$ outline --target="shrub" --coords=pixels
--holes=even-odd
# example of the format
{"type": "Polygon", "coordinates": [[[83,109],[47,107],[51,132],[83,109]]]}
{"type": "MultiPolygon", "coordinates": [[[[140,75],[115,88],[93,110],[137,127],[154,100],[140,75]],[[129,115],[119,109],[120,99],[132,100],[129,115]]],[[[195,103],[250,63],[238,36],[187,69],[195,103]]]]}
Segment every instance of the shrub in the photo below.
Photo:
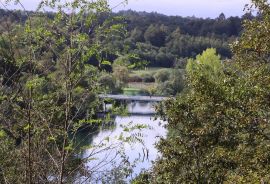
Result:
{"type": "Polygon", "coordinates": [[[131,76],[129,77],[128,82],[141,82],[144,80],[142,78],[136,75],[131,76]]]}
{"type": "Polygon", "coordinates": [[[149,74],[145,74],[143,75],[142,76],[142,81],[146,83],[150,83],[155,82],[155,78],[151,75],[149,74]]]}
{"type": "Polygon", "coordinates": [[[168,81],[170,77],[170,72],[166,69],[160,69],[162,70],[158,70],[154,76],[156,82],[160,83],[163,82],[168,81]]]}

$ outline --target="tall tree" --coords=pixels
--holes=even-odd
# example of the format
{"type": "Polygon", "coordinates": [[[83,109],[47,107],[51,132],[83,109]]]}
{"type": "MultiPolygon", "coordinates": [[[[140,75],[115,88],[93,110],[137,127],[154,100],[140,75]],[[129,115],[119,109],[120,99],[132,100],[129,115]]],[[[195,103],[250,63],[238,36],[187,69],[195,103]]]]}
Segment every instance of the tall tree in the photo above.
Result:
{"type": "MultiPolygon", "coordinates": [[[[153,180],[157,183],[266,183],[270,181],[269,168],[270,149],[269,102],[269,86],[270,82],[269,63],[269,47],[268,43],[269,35],[265,35],[269,29],[270,6],[266,0],[252,0],[253,4],[257,8],[261,15],[258,19],[246,21],[244,25],[244,32],[239,41],[233,45],[235,53],[234,59],[230,63],[226,63],[222,69],[223,75],[218,76],[214,75],[214,70],[208,70],[215,76],[215,80],[208,75],[198,72],[191,75],[188,72],[188,88],[186,92],[176,98],[165,102],[165,111],[161,111],[162,117],[168,121],[167,127],[169,131],[168,137],[162,139],[157,146],[163,155],[157,162],[154,169],[154,176],[153,180]]],[[[202,67],[207,64],[201,63],[202,67]]]]}
{"type": "Polygon", "coordinates": [[[155,24],[156,25],[151,24],[147,29],[144,34],[144,36],[145,40],[149,42],[153,45],[159,47],[163,46],[165,44],[166,34],[164,27],[164,25],[159,26],[161,25],[155,24]]]}
{"type": "Polygon", "coordinates": [[[216,54],[216,49],[212,48],[205,50],[203,53],[196,56],[196,59],[189,59],[186,67],[186,71],[188,72],[190,76],[195,73],[195,75],[199,73],[202,73],[200,74],[208,77],[206,78],[214,78],[220,77],[220,76],[223,72],[223,66],[221,62],[220,56],[216,54]]]}
{"type": "MultiPolygon", "coordinates": [[[[102,16],[111,11],[106,0],[89,1],[70,1],[66,2],[54,0],[50,1],[42,1],[36,12],[25,12],[27,19],[17,26],[6,29],[0,36],[1,83],[0,88],[0,148],[1,152],[0,163],[0,181],[6,183],[59,183],[91,182],[95,179],[99,180],[102,175],[102,164],[112,162],[114,157],[102,158],[95,158],[98,153],[121,146],[119,145],[105,145],[104,141],[97,144],[91,144],[90,152],[82,157],[85,148],[80,148],[76,136],[82,126],[90,126],[99,122],[94,119],[99,103],[97,96],[99,89],[97,78],[98,68],[89,63],[89,58],[94,56],[99,58],[101,48],[100,41],[105,39],[118,29],[122,28],[121,24],[113,22],[108,19],[102,20],[102,16]],[[50,10],[55,13],[51,17],[41,10],[50,10]],[[4,149],[5,155],[1,154],[4,149]]],[[[23,6],[20,1],[16,1],[19,5],[23,6]]]]}

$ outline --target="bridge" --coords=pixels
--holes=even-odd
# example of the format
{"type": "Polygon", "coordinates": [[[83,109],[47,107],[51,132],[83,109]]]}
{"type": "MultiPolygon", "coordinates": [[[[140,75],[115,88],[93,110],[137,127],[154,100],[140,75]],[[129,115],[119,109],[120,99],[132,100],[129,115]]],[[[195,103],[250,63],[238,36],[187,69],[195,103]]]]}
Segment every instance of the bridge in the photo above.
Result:
{"type": "Polygon", "coordinates": [[[122,100],[125,101],[135,101],[152,102],[159,102],[163,101],[167,99],[169,99],[169,97],[153,96],[136,96],[120,95],[103,94],[99,95],[99,98],[106,99],[122,100]]]}

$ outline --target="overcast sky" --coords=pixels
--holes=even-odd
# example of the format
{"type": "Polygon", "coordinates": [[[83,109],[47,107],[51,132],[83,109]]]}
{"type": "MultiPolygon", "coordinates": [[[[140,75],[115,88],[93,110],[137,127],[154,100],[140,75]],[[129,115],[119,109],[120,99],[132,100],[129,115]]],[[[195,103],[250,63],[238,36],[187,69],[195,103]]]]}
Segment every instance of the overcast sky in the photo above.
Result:
{"type": "MultiPolygon", "coordinates": [[[[240,16],[244,14],[243,9],[246,4],[250,3],[250,0],[129,0],[128,5],[120,5],[113,10],[116,11],[125,9],[130,9],[139,11],[156,12],[168,15],[192,16],[201,17],[205,17],[203,18],[209,17],[214,18],[218,16],[222,12],[227,16],[240,16]]],[[[22,0],[26,8],[34,10],[39,0],[22,0]]],[[[124,0],[109,0],[112,7],[116,6],[124,0]]],[[[2,2],[5,0],[0,0],[2,2]]]]}

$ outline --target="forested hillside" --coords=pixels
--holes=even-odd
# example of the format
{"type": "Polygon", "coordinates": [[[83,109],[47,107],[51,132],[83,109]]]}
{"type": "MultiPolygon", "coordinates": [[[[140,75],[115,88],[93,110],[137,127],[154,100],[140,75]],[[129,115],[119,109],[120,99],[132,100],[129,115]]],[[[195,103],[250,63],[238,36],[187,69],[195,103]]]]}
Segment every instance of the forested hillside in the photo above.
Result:
{"type": "Polygon", "coordinates": [[[222,12],[216,19],[205,19],[192,17],[168,16],[156,13],[137,12],[129,10],[120,12],[117,14],[126,18],[128,31],[127,37],[124,41],[124,44],[116,41],[111,44],[115,47],[120,49],[122,54],[131,53],[138,55],[141,58],[149,62],[149,66],[156,67],[171,67],[175,65],[183,65],[184,58],[194,57],[199,54],[204,50],[211,47],[216,48],[218,53],[224,58],[231,58],[231,53],[228,44],[235,40],[241,32],[241,23],[244,18],[253,18],[248,14],[241,18],[237,17],[232,17],[226,18],[222,12]]]}
{"type": "MultiPolygon", "coordinates": [[[[194,57],[206,49],[211,47],[216,48],[218,53],[222,56],[223,59],[231,57],[231,52],[229,48],[229,43],[231,43],[238,37],[241,32],[241,23],[244,18],[253,18],[249,13],[240,18],[238,17],[226,17],[222,12],[219,17],[212,19],[205,19],[193,17],[168,16],[156,13],[137,12],[129,10],[130,11],[122,11],[118,13],[114,13],[114,17],[123,17],[116,20],[122,22],[125,26],[122,31],[113,35],[110,39],[102,40],[103,48],[103,60],[113,63],[116,58],[124,58],[133,64],[133,62],[142,61],[151,67],[170,67],[177,66],[183,68],[186,62],[186,58],[194,57]],[[135,56],[137,60],[130,56],[135,56]]],[[[0,10],[1,24],[0,29],[6,26],[5,20],[14,23],[24,22],[26,19],[26,13],[21,11],[10,11],[0,10]]],[[[108,14],[103,14],[100,18],[101,21],[108,17],[108,14]]],[[[46,16],[53,18],[53,13],[46,13],[46,16]]],[[[96,62],[97,58],[92,58],[92,62],[96,62]]],[[[108,66],[104,66],[108,70],[112,69],[108,66]]]]}
{"type": "Polygon", "coordinates": [[[227,18],[223,13],[215,19],[203,19],[192,17],[171,17],[155,13],[125,11],[117,13],[112,12],[107,0],[86,1],[82,0],[67,1],[55,0],[41,1],[40,6],[36,12],[8,10],[5,4],[16,3],[23,9],[24,7],[19,0],[7,0],[2,6],[7,9],[0,11],[0,183],[28,184],[39,183],[53,184],[86,183],[130,183],[134,184],[223,183],[227,184],[270,183],[270,43],[270,3],[266,0],[251,0],[251,5],[245,7],[248,14],[240,18],[236,17],[227,18]],[[133,119],[123,119],[132,116],[129,107],[143,111],[149,108],[146,102],[138,107],[133,101],[129,103],[111,99],[103,99],[104,94],[142,95],[141,91],[150,96],[161,95],[168,97],[156,106],[156,116],[133,115],[133,119]],[[160,133],[161,129],[153,129],[155,124],[166,129],[166,135],[157,134],[156,150],[149,148],[150,130],[160,133]],[[148,167],[136,169],[144,160],[149,160],[148,167]],[[145,117],[149,118],[151,124],[145,124],[145,117]],[[116,121],[118,118],[127,122],[121,123],[116,121]],[[156,154],[154,160],[149,159],[152,154],[156,154]],[[255,10],[258,16],[251,17],[255,10]],[[107,132],[106,136],[101,138],[101,134],[107,132]],[[142,145],[141,150],[135,143],[142,145]]]}

